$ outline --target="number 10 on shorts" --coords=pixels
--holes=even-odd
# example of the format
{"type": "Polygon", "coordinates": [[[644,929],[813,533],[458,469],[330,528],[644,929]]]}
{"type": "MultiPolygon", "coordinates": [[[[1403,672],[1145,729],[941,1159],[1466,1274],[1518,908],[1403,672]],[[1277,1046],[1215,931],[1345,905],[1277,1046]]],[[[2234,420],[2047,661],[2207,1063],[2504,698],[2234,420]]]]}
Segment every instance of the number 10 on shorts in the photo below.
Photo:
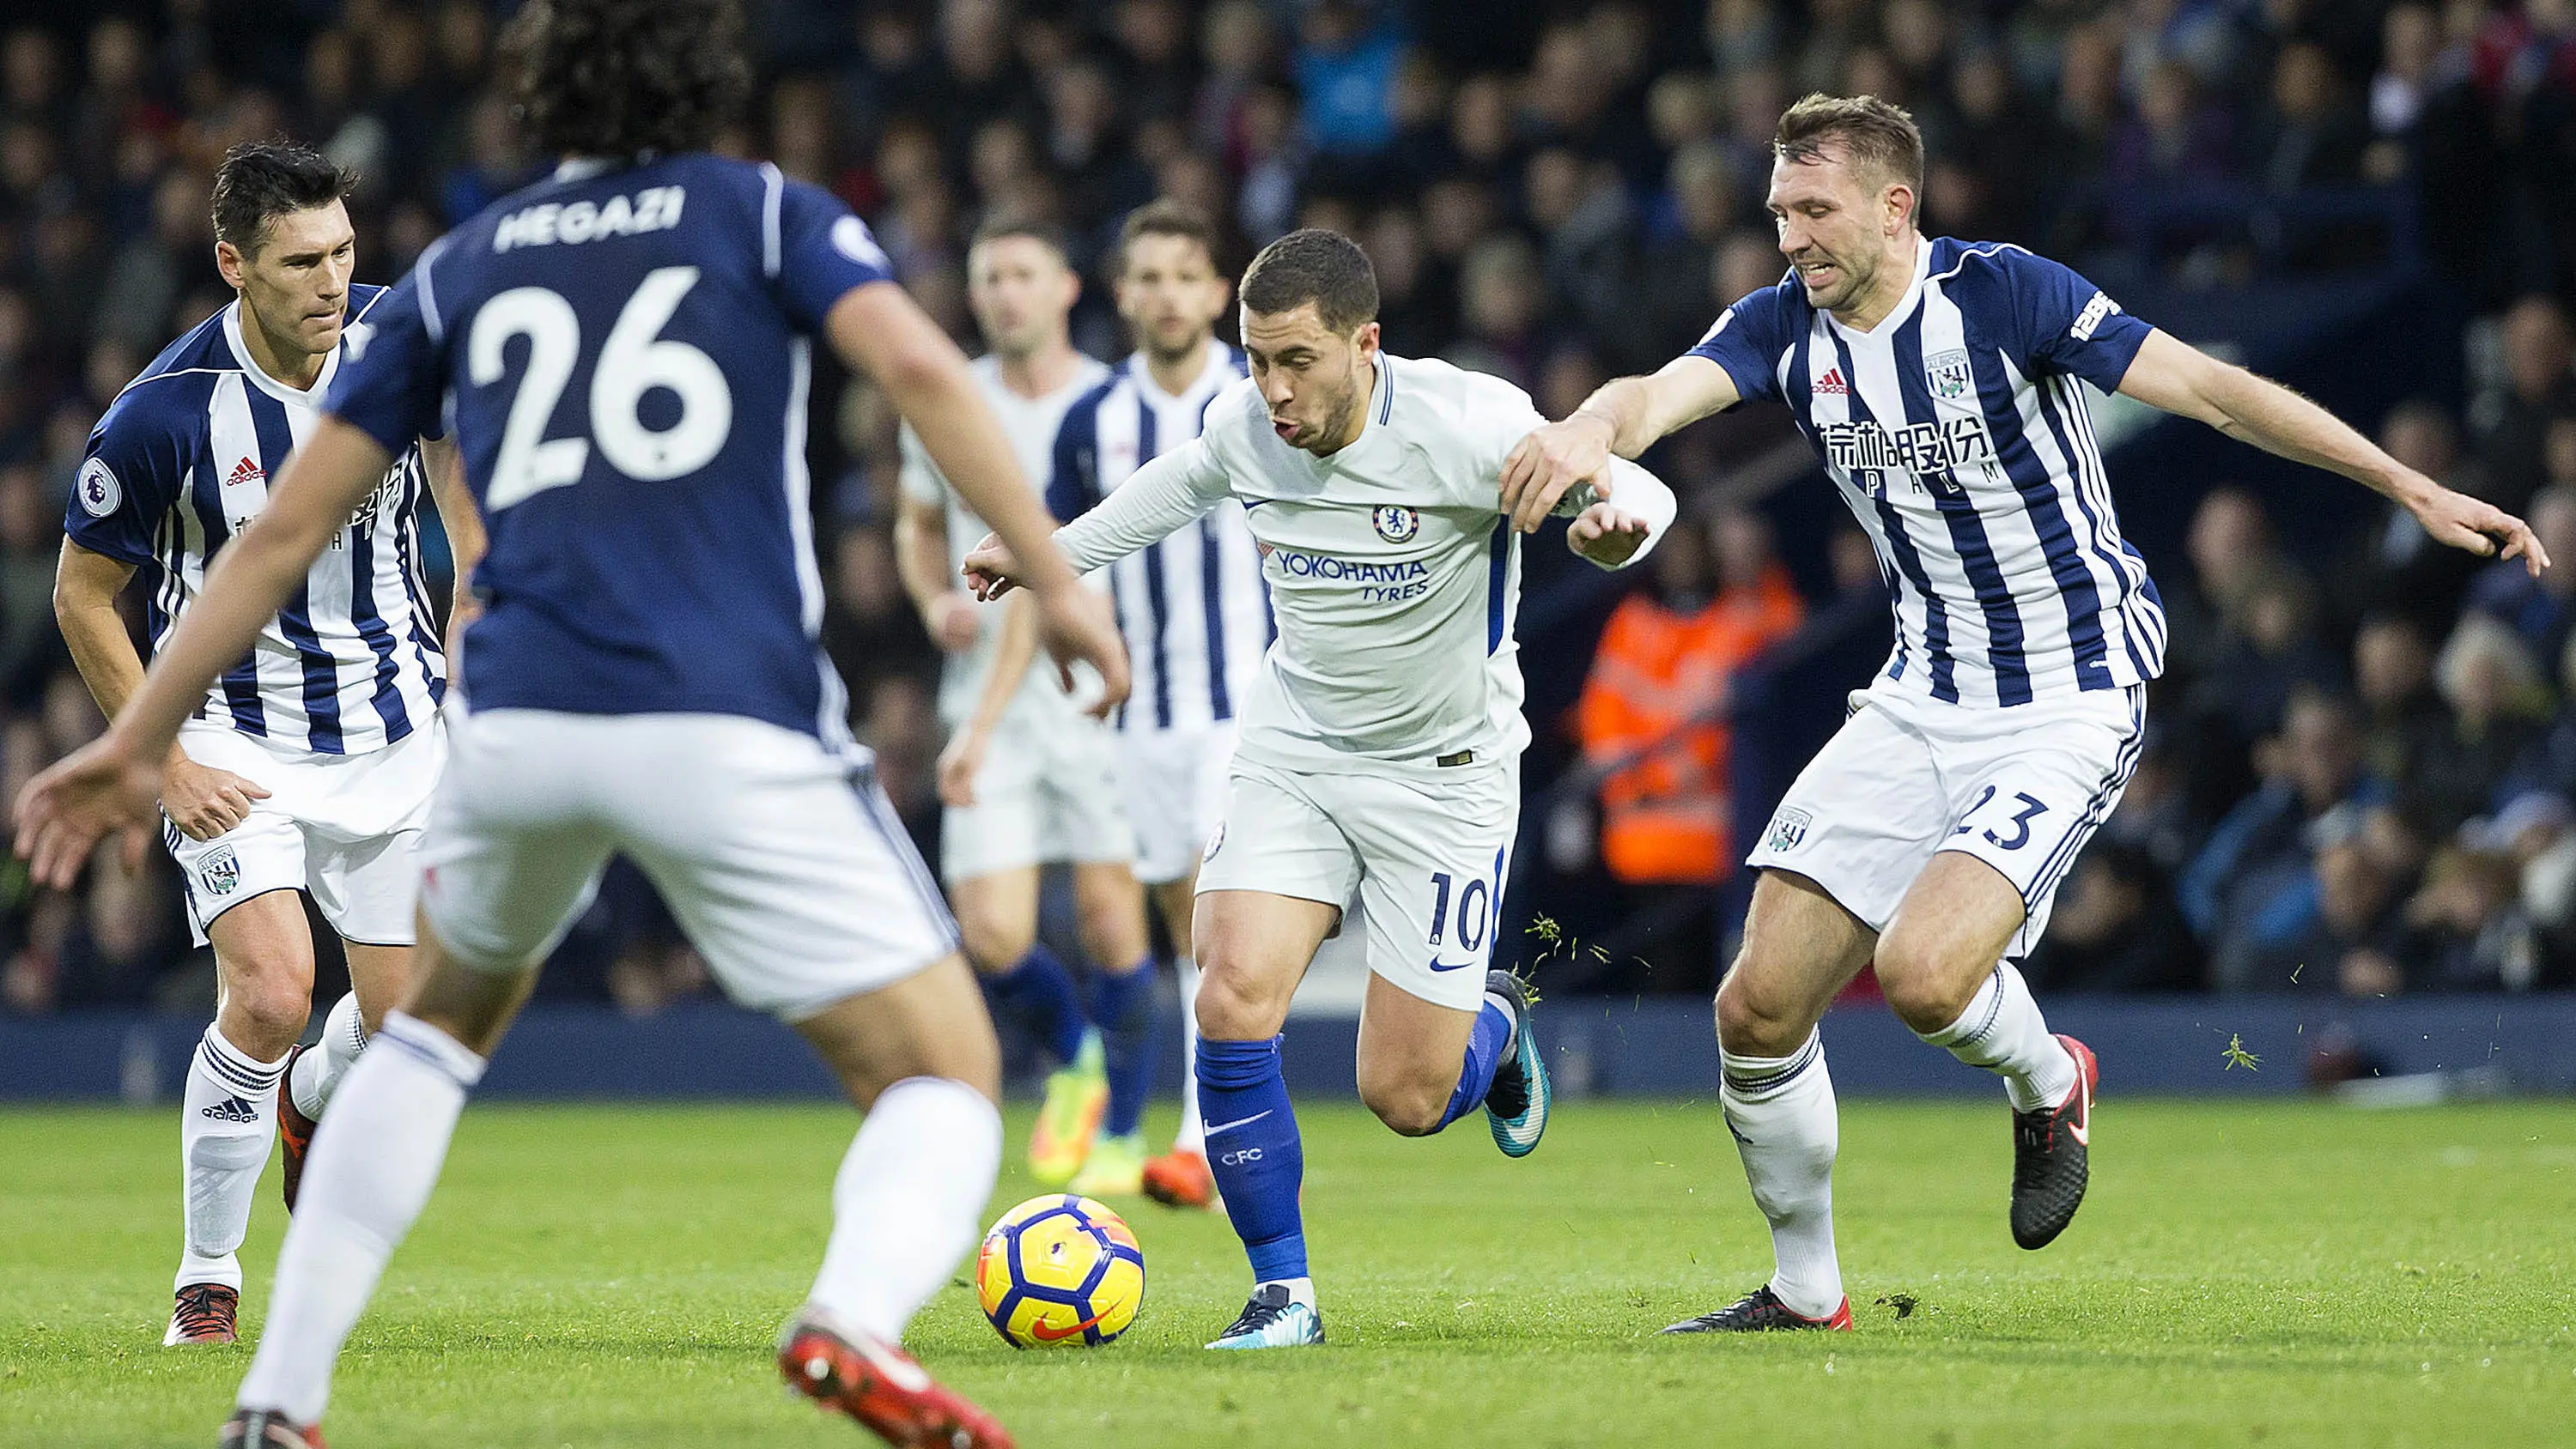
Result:
{"type": "Polygon", "coordinates": [[[1468,952],[1480,951],[1486,942],[1492,909],[1491,887],[1482,877],[1470,877],[1460,886],[1449,872],[1434,872],[1431,881],[1434,897],[1428,944],[1435,948],[1433,970],[1458,969],[1473,962],[1448,963],[1437,960],[1437,951],[1454,924],[1455,945],[1468,952]]]}

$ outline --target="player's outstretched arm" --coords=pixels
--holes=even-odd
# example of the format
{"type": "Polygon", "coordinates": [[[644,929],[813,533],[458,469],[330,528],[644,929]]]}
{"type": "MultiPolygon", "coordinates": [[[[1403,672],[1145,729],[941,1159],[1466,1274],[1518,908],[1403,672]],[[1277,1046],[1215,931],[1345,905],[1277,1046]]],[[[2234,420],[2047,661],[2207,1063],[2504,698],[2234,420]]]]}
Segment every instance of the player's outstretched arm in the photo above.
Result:
{"type": "Polygon", "coordinates": [[[1036,595],[1041,638],[1060,663],[1078,658],[1094,665],[1104,680],[1104,709],[1125,699],[1130,679],[1124,648],[1106,599],[1086,589],[1050,539],[1053,521],[1027,483],[995,416],[978,391],[962,354],[897,284],[881,281],[855,287],[835,301],[826,319],[826,333],[842,359],[878,381],[958,494],[1027,563],[1024,581],[1036,595]]]}
{"type": "Polygon", "coordinates": [[[1611,456],[1633,458],[1664,436],[1693,421],[1733,405],[1741,395],[1725,368],[1703,356],[1685,353],[1651,375],[1617,379],[1598,389],[1572,416],[1532,431],[1506,459],[1501,478],[1502,508],[1518,532],[1533,532],[1571,487],[1601,478],[1611,456]]]}
{"type": "Polygon", "coordinates": [[[2485,502],[2447,488],[2396,460],[2322,407],[2279,383],[2207,355],[2160,330],[2150,332],[2122,377],[2118,391],[2169,413],[2192,418],[2274,454],[2349,477],[2405,506],[2438,542],[2477,554],[2522,559],[2533,577],[2549,566],[2550,560],[2524,521],[2485,502]]]}
{"type": "MultiPolygon", "coordinates": [[[[1198,520],[1232,493],[1229,479],[1202,437],[1148,461],[1097,505],[1055,533],[1055,541],[1074,567],[1086,573],[1124,558],[1198,520]]],[[[965,557],[963,572],[978,596],[989,601],[1028,583],[1018,550],[1004,537],[988,537],[965,557]]]]}
{"type": "Polygon", "coordinates": [[[98,840],[112,831],[125,830],[127,865],[139,866],[162,784],[163,766],[180,728],[219,673],[244,654],[383,475],[391,458],[365,431],[327,414],[276,480],[264,512],[218,555],[199,596],[105,735],[30,780],[15,804],[16,847],[41,885],[69,888],[98,840]]]}

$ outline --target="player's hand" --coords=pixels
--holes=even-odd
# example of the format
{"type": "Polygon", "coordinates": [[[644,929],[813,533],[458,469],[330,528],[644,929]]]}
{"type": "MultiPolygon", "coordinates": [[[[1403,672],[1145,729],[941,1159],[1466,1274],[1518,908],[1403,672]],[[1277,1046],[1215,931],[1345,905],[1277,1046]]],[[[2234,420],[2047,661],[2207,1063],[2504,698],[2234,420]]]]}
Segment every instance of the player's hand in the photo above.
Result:
{"type": "Polygon", "coordinates": [[[1002,597],[1019,584],[1020,571],[1017,561],[997,533],[988,533],[982,541],[964,557],[961,572],[969,588],[979,600],[989,603],[1002,597]]]}
{"type": "Polygon", "coordinates": [[[1104,681],[1102,695],[1086,712],[1105,720],[1129,696],[1131,681],[1127,655],[1108,597],[1077,582],[1036,591],[1040,640],[1057,665],[1062,684],[1070,694],[1076,687],[1071,666],[1077,661],[1090,663],[1104,681]]]}
{"type": "Polygon", "coordinates": [[[1602,497],[1608,496],[1607,473],[1611,435],[1608,421],[1597,416],[1579,411],[1566,419],[1534,429],[1520,441],[1505,461],[1500,480],[1500,507],[1517,532],[1534,533],[1569,488],[1594,481],[1602,497]]]}
{"type": "Polygon", "coordinates": [[[244,777],[218,768],[203,766],[180,756],[169,760],[163,778],[161,804],[173,824],[191,840],[208,841],[241,824],[251,811],[253,801],[269,798],[272,793],[244,777]]]}
{"type": "Polygon", "coordinates": [[[2523,560],[2530,576],[2537,578],[2552,562],[2526,522],[2484,501],[2425,480],[2423,490],[2406,504],[2426,531],[2437,542],[2483,556],[2523,560]]]}
{"type": "Polygon", "coordinates": [[[163,772],[159,762],[136,755],[113,730],[37,775],[21,792],[14,806],[15,849],[30,862],[30,875],[41,886],[69,890],[100,839],[113,832],[123,833],[121,858],[128,872],[141,868],[162,792],[163,772]]]}
{"type": "Polygon", "coordinates": [[[988,736],[971,725],[955,732],[939,755],[935,775],[938,798],[944,806],[963,808],[976,804],[974,782],[985,758],[988,736]]]}
{"type": "Polygon", "coordinates": [[[1623,568],[1645,543],[1650,533],[1647,521],[1603,501],[1590,505],[1570,523],[1566,537],[1570,550],[1604,569],[1623,568]]]}
{"type": "Polygon", "coordinates": [[[940,594],[934,601],[926,621],[931,638],[940,649],[949,653],[960,653],[973,648],[980,635],[980,621],[974,601],[961,591],[940,594]]]}

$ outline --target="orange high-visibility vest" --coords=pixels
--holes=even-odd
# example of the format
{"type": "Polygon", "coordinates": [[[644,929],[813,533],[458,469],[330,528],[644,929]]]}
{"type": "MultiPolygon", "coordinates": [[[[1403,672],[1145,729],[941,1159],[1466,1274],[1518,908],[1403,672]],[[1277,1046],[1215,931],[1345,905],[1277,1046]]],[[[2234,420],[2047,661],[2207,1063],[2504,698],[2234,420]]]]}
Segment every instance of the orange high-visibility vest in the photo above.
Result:
{"type": "Polygon", "coordinates": [[[1577,727],[1587,761],[1614,761],[1642,749],[1647,752],[1603,781],[1601,856],[1614,877],[1633,883],[1717,883],[1732,870],[1727,781],[1729,730],[1717,718],[1731,672],[1761,648],[1798,627],[1804,608],[1784,568],[1774,563],[1754,585],[1728,590],[1696,614],[1679,615],[1645,594],[1633,595],[1617,608],[1606,627],[1577,709],[1577,727]]]}

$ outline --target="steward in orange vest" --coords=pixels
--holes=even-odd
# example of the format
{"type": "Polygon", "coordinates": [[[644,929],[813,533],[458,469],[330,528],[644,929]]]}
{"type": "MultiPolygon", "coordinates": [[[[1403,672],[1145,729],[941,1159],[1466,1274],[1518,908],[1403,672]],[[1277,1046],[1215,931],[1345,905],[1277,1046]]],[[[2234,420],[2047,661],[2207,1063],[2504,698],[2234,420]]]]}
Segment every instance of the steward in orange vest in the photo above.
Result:
{"type": "Polygon", "coordinates": [[[1732,674],[1745,660],[1798,626],[1804,609],[1785,569],[1772,554],[1767,528],[1756,515],[1729,512],[1712,526],[1723,584],[1712,597],[1709,538],[1690,528],[1673,529],[1655,555],[1653,588],[1623,600],[1607,624],[1577,708],[1577,727],[1586,764],[1610,771],[1600,787],[1602,860],[1616,879],[1637,884],[1717,884],[1736,864],[1729,826],[1727,707],[1732,674]]]}

